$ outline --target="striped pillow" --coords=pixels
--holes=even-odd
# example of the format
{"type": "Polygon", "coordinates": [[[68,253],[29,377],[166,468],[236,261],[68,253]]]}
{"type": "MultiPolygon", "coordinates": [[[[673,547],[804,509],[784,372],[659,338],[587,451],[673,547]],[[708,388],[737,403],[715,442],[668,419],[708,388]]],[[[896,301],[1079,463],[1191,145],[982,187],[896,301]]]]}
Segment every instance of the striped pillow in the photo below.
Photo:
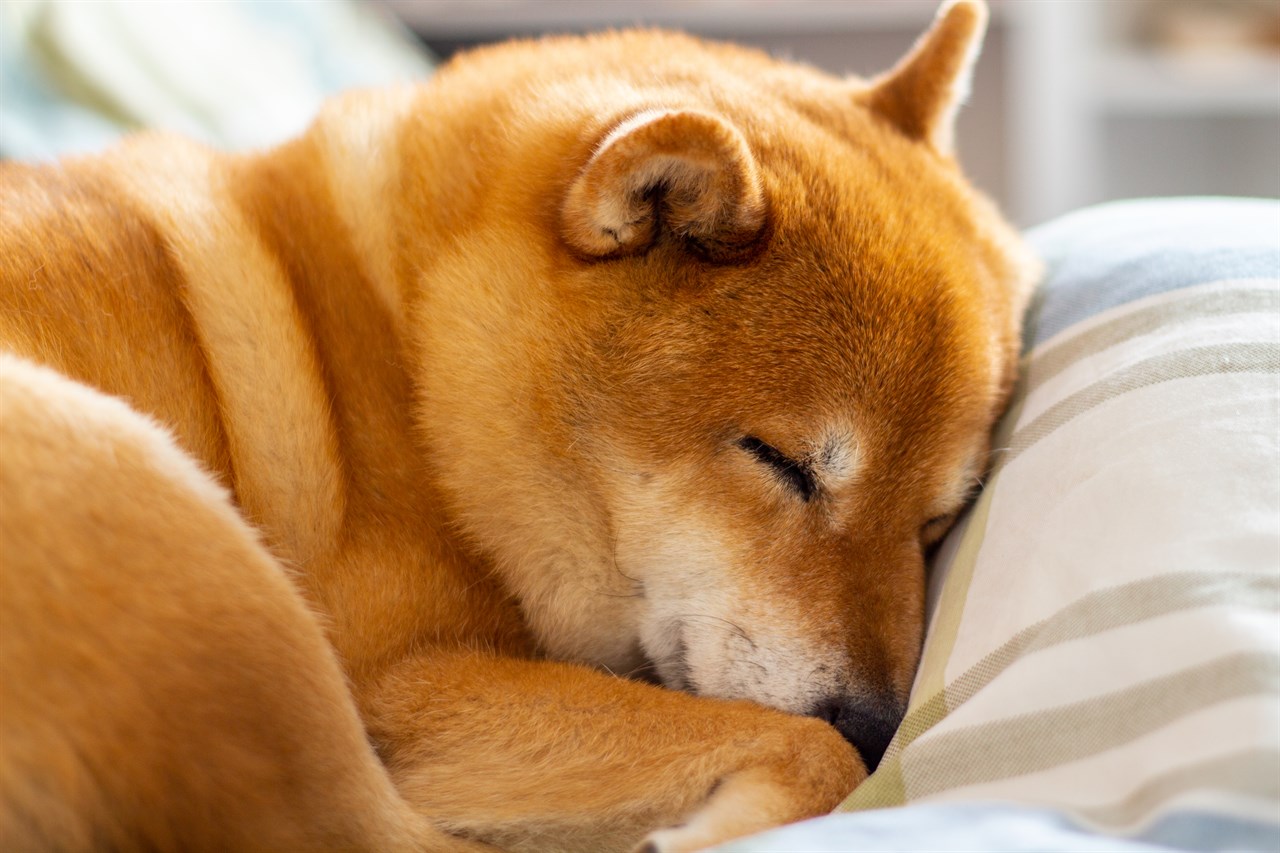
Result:
{"type": "Polygon", "coordinates": [[[908,715],[879,770],[841,807],[845,812],[910,803],[993,801],[1052,807],[1092,830],[1190,849],[1280,848],[1280,203],[1200,199],[1118,203],[1073,214],[1029,235],[1048,263],[1048,278],[1030,312],[1023,378],[995,439],[995,466],[978,501],[938,553],[930,587],[930,628],[908,715]]]}

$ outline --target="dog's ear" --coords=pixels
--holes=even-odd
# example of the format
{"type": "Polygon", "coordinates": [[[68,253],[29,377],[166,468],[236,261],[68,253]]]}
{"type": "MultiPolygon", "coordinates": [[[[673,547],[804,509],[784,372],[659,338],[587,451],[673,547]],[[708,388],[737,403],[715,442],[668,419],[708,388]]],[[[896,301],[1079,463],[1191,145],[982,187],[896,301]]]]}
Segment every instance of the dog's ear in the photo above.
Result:
{"type": "Polygon", "coordinates": [[[873,80],[861,97],[868,107],[888,120],[908,137],[928,144],[945,155],[952,152],[954,117],[957,109],[967,96],[972,72],[986,27],[987,11],[981,0],[954,0],[941,8],[932,26],[917,42],[910,52],[891,70],[873,80]]]}
{"type": "Polygon", "coordinates": [[[766,205],[758,168],[746,140],[734,126],[714,114],[690,110],[652,110],[626,120],[606,136],[568,190],[562,212],[563,235],[568,244],[583,255],[600,258],[642,253],[665,232],[689,243],[694,250],[714,261],[730,260],[748,250],[763,229],[766,205]]]}

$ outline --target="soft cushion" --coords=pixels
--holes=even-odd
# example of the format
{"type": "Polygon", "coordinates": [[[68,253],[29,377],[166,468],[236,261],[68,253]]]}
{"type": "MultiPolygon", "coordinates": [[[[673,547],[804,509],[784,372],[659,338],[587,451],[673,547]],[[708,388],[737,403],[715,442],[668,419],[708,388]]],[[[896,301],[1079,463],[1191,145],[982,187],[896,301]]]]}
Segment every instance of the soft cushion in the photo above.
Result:
{"type": "Polygon", "coordinates": [[[1029,313],[1023,375],[995,438],[995,465],[977,502],[939,550],[932,570],[929,631],[908,714],[880,769],[842,806],[843,812],[920,803],[885,813],[837,816],[734,845],[731,850],[851,849],[873,824],[880,833],[875,849],[897,849],[893,827],[922,844],[951,849],[1019,849],[981,831],[999,825],[983,802],[1019,805],[1007,814],[1022,827],[1036,815],[1137,843],[1193,849],[1280,849],[1280,204],[1267,201],[1202,199],[1126,202],[1080,211],[1029,234],[1047,263],[1047,277],[1029,313]],[[971,823],[950,803],[971,803],[971,823]]]}

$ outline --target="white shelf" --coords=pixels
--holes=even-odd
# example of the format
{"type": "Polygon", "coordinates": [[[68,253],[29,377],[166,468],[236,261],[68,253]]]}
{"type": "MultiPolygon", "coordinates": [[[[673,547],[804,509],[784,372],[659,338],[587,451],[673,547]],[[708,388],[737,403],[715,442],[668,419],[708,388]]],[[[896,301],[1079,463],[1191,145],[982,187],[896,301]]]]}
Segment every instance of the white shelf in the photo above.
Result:
{"type": "Polygon", "coordinates": [[[1280,59],[1259,54],[1217,55],[1175,55],[1134,51],[1099,57],[1095,93],[1099,108],[1111,115],[1188,116],[1248,115],[1280,116],[1280,59]]]}
{"type": "Polygon", "coordinates": [[[486,38],[518,32],[551,32],[642,25],[676,28],[709,35],[725,33],[748,34],[839,30],[916,29],[931,19],[938,8],[938,0],[535,0],[380,0],[389,9],[415,31],[435,38],[486,38]]]}

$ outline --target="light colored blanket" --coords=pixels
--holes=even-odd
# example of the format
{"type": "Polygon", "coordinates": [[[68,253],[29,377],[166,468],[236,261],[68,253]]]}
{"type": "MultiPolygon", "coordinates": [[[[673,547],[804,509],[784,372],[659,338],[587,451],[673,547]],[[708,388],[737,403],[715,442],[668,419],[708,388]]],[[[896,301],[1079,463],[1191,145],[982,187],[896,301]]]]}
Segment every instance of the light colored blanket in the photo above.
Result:
{"type": "Polygon", "coordinates": [[[0,4],[0,156],[16,159],[44,159],[101,149],[132,129],[153,128],[172,130],[229,150],[273,144],[296,134],[308,124],[326,96],[347,88],[391,83],[428,76],[433,65],[423,49],[392,22],[377,15],[372,6],[343,0],[219,0],[215,2],[153,2],[149,0],[6,0],[0,4]]]}

